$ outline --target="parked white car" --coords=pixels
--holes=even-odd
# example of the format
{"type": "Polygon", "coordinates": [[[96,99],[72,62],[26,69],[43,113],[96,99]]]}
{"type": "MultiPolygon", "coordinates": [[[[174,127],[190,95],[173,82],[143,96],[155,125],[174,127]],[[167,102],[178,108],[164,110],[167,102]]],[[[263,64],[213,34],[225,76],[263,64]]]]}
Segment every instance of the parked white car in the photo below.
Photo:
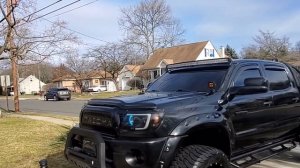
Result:
{"type": "Polygon", "coordinates": [[[92,86],[88,88],[88,91],[91,92],[97,92],[106,91],[107,89],[107,87],[103,85],[99,85],[101,86],[92,86]]]}

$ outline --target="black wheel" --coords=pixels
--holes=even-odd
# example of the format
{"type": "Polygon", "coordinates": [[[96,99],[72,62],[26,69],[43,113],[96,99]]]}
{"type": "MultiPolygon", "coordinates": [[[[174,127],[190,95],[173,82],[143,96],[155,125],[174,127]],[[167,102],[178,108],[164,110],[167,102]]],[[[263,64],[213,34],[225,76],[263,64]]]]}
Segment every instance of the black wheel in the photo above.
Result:
{"type": "Polygon", "coordinates": [[[47,101],[48,101],[48,100],[47,96],[44,96],[44,100],[47,101]]]}
{"type": "Polygon", "coordinates": [[[71,98],[68,98],[65,100],[70,101],[71,98]]]}
{"type": "Polygon", "coordinates": [[[190,145],[179,150],[170,166],[172,168],[230,168],[230,165],[227,156],[221,151],[215,148],[206,146],[198,145],[190,145]]]}

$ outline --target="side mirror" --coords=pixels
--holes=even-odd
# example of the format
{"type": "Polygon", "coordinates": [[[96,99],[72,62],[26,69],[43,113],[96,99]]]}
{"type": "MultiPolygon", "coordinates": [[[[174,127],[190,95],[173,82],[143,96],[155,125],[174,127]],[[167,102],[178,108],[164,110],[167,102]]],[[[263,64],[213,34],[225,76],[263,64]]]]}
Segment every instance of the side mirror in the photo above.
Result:
{"type": "Polygon", "coordinates": [[[262,77],[259,77],[255,78],[246,78],[244,81],[244,86],[267,86],[268,83],[267,80],[262,77]]]}
{"type": "Polygon", "coordinates": [[[244,86],[236,86],[229,88],[229,94],[234,95],[241,95],[250,94],[263,93],[268,91],[268,89],[267,84],[268,84],[267,80],[262,77],[258,77],[256,78],[246,78],[244,81],[244,86]]]}
{"type": "Polygon", "coordinates": [[[236,86],[230,87],[224,95],[220,102],[223,104],[227,103],[227,102],[232,100],[236,95],[244,95],[251,94],[264,93],[268,91],[268,84],[267,80],[262,77],[257,77],[259,78],[246,78],[244,81],[244,86],[236,86]]]}

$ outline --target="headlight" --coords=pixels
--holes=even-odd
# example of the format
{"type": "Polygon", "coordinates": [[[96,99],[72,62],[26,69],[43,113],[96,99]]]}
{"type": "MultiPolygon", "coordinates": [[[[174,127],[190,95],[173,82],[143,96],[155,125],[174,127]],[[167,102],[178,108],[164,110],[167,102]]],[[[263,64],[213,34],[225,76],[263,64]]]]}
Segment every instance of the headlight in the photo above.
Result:
{"type": "Polygon", "coordinates": [[[153,129],[153,127],[157,127],[160,123],[161,122],[162,114],[132,114],[128,113],[124,118],[121,124],[121,127],[133,130],[144,130],[148,128],[149,126],[150,125],[153,129]]]}

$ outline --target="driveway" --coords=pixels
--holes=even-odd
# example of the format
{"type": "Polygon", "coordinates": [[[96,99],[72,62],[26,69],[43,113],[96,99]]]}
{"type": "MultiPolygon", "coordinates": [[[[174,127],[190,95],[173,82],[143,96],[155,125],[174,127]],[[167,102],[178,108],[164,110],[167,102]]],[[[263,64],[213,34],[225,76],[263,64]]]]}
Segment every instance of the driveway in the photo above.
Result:
{"type": "Polygon", "coordinates": [[[297,147],[291,151],[283,153],[277,156],[275,156],[258,164],[248,167],[251,168],[299,168],[300,166],[300,148],[299,146],[297,147]]]}

